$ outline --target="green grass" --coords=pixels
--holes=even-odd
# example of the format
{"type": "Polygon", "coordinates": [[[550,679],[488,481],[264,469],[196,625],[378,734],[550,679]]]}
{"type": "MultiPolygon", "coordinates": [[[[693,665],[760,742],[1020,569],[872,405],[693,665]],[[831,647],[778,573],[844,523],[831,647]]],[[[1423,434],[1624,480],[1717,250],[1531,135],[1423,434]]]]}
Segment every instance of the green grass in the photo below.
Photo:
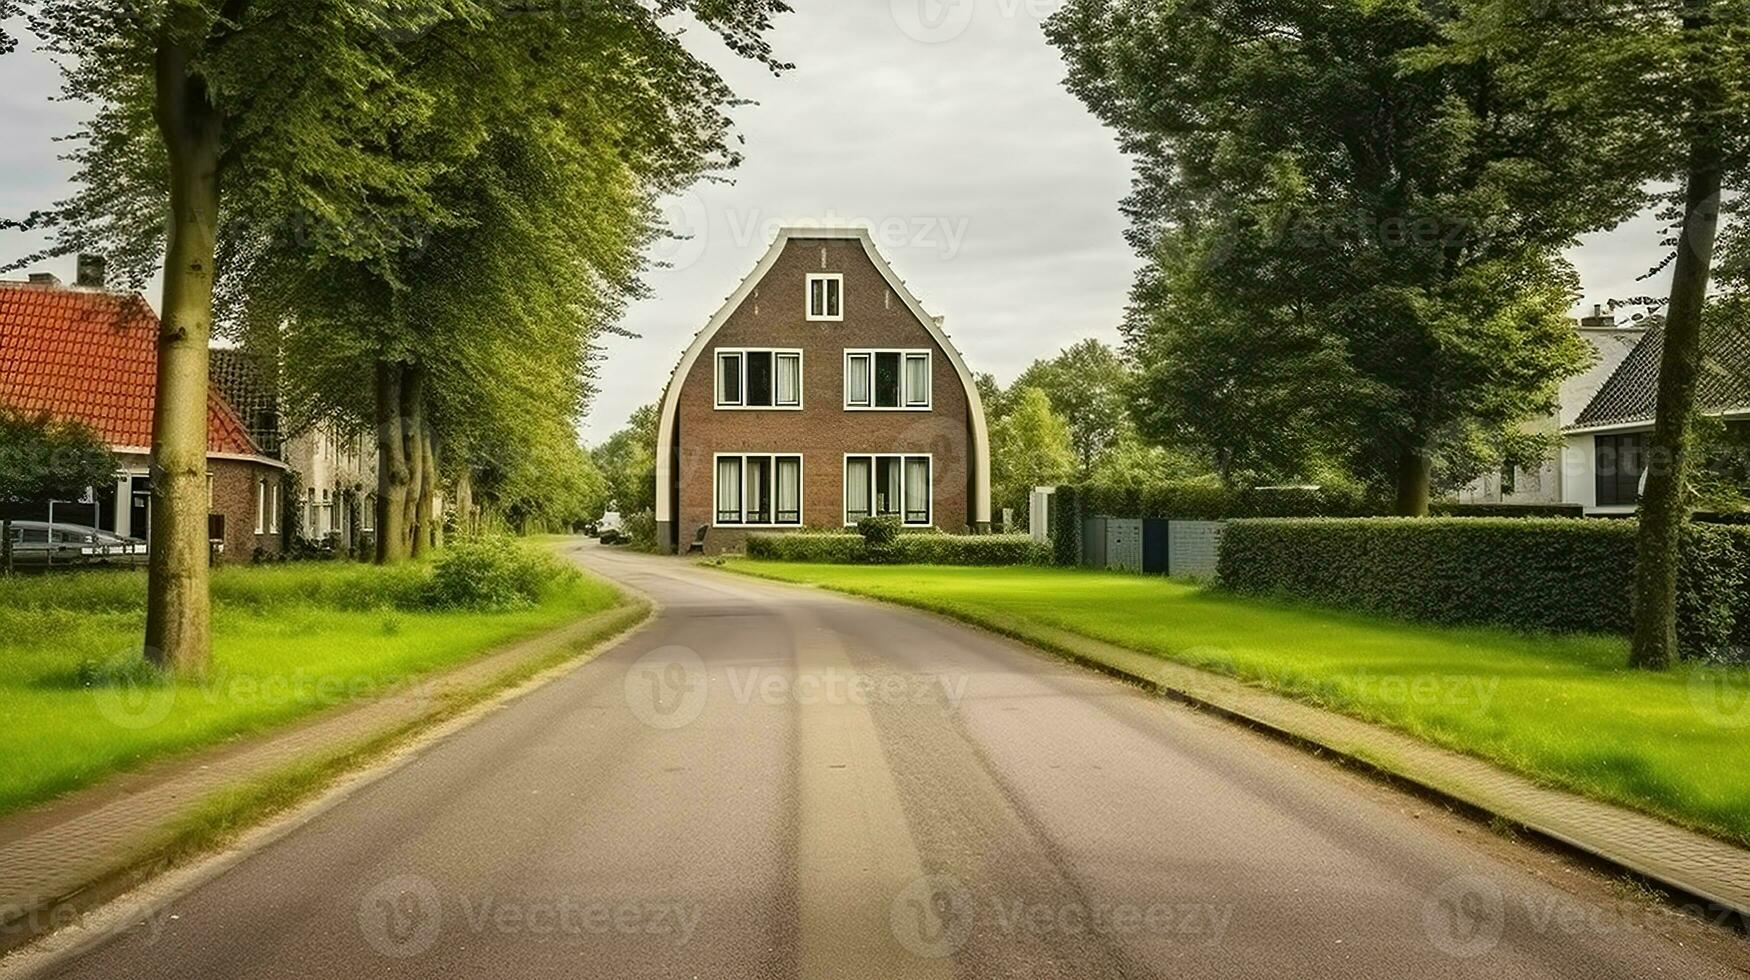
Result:
{"type": "Polygon", "coordinates": [[[213,665],[204,680],[165,681],[143,667],[138,650],[143,627],[144,575],[130,572],[97,572],[0,581],[0,751],[0,813],[14,811],[152,760],[286,724],[331,706],[374,696],[502,646],[621,604],[621,593],[604,582],[572,575],[555,581],[538,604],[504,613],[419,610],[417,596],[432,569],[422,564],[384,570],[350,563],[221,568],[213,577],[213,665]]]}
{"type": "Polygon", "coordinates": [[[890,600],[955,616],[1025,639],[1060,629],[1232,676],[1481,757],[1550,784],[1645,810],[1741,844],[1750,844],[1750,669],[1687,668],[1658,674],[1627,670],[1627,642],[1617,637],[1527,635],[1497,630],[1430,627],[1335,611],[1248,599],[1158,578],[1060,569],[825,566],[735,560],[726,566],[741,572],[890,600]]]}

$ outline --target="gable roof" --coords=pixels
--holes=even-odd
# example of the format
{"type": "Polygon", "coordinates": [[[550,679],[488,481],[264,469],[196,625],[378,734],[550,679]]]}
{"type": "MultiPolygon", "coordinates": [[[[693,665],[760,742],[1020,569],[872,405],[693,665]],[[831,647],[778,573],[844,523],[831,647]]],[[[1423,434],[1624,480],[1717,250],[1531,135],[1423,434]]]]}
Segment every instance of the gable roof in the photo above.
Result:
{"type": "MultiPolygon", "coordinates": [[[[90,425],[113,450],[137,453],[150,452],[156,393],[158,318],[137,294],[0,281],[0,404],[26,413],[44,413],[90,425]]],[[[234,411],[216,389],[208,387],[208,448],[210,454],[259,458],[263,456],[234,411]]]]}
{"type": "MultiPolygon", "coordinates": [[[[1651,421],[1655,418],[1658,385],[1663,348],[1663,323],[1650,327],[1643,339],[1603,385],[1575,422],[1573,428],[1595,428],[1651,421]]],[[[1750,412],[1750,330],[1734,325],[1722,325],[1704,333],[1702,366],[1697,392],[1698,409],[1707,414],[1750,412]]]]}
{"type": "Polygon", "coordinates": [[[867,257],[894,293],[944,351],[964,387],[971,417],[974,491],[971,521],[975,524],[990,523],[990,456],[988,426],[981,398],[971,372],[935,317],[931,316],[879,252],[867,228],[786,227],[781,229],[764,256],[695,338],[676,367],[665,390],[659,422],[656,461],[656,487],[655,520],[660,523],[671,522],[669,486],[672,480],[673,439],[681,389],[693,367],[712,339],[766,277],[792,240],[851,240],[860,243],[867,257]]]}
{"type": "Polygon", "coordinates": [[[242,421],[252,441],[266,453],[278,457],[281,450],[281,435],[278,418],[279,406],[271,369],[261,358],[241,349],[215,348],[209,351],[209,376],[211,383],[231,406],[242,421]]]}

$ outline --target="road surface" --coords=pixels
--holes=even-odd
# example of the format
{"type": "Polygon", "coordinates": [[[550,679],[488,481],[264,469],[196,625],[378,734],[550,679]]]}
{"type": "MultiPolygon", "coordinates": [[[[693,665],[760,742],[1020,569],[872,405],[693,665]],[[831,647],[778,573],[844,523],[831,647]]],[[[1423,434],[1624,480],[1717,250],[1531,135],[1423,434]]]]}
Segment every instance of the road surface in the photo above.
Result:
{"type": "Polygon", "coordinates": [[[600,658],[448,738],[101,945],[51,966],[47,975],[96,978],[445,977],[947,977],[1572,978],[1741,976],[1742,943],[1604,886],[1594,876],[1242,728],[933,617],[656,559],[586,547],[579,560],[658,599],[661,616],[600,658]]]}

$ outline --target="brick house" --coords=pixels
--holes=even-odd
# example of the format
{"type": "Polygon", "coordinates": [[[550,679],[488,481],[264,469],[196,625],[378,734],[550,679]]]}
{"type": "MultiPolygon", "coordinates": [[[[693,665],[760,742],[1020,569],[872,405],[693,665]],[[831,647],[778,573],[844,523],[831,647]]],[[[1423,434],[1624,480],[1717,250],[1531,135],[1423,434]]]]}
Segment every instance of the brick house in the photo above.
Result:
{"type": "Polygon", "coordinates": [[[956,532],[990,530],[990,459],[986,416],[971,373],[943,330],[889,266],[865,230],[787,228],[687,349],[665,390],[659,424],[656,464],[656,540],[665,551],[686,550],[702,528],[707,553],[740,549],[750,529],[843,528],[870,514],[898,516],[908,527],[956,532]]]}
{"type": "MultiPolygon", "coordinates": [[[[121,462],[113,485],[93,488],[84,501],[55,502],[56,522],[96,527],[125,536],[148,539],[152,512],[151,465],[152,421],[155,404],[158,318],[140,295],[103,289],[100,263],[81,260],[82,285],[67,288],[52,276],[33,276],[28,283],[0,282],[0,405],[29,413],[42,413],[86,423],[102,437],[121,462]]],[[[258,551],[280,551],[285,465],[263,452],[216,386],[208,394],[210,534],[225,561],[248,561],[258,551]]],[[[12,515],[18,519],[46,517],[46,501],[35,509],[12,515]]]]}

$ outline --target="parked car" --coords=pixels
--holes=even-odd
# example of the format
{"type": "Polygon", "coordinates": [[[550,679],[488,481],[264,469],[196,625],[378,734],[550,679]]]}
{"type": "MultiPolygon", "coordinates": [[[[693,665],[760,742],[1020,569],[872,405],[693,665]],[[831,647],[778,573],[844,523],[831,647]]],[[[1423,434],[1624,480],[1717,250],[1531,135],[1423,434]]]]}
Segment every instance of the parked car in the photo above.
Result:
{"type": "Polygon", "coordinates": [[[15,568],[44,568],[54,566],[142,566],[147,560],[147,543],[140,539],[124,537],[99,529],[86,526],[34,521],[15,521],[11,523],[13,562],[15,568]]]}
{"type": "Polygon", "coordinates": [[[597,525],[597,536],[602,543],[611,545],[623,543],[628,540],[624,533],[622,516],[617,512],[609,512],[604,514],[597,525]]]}

